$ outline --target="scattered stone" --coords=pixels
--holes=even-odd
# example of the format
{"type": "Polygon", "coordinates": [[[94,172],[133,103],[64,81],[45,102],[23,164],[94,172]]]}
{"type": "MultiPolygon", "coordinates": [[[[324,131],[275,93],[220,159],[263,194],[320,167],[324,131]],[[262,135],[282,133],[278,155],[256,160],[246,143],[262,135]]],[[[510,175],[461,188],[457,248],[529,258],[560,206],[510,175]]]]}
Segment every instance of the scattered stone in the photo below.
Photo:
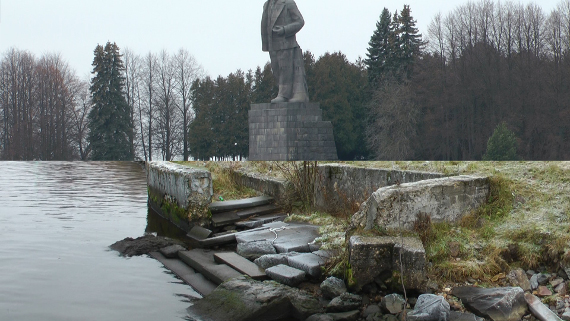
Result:
{"type": "Polygon", "coordinates": [[[564,267],[563,269],[566,274],[568,277],[569,279],[570,277],[570,267],[564,267]]]}
{"type": "Polygon", "coordinates": [[[151,252],[156,252],[163,248],[176,244],[183,245],[183,243],[179,241],[164,237],[160,237],[152,235],[147,235],[135,239],[131,238],[126,238],[111,245],[110,246],[111,249],[117,251],[122,255],[127,257],[138,256],[148,254],[151,252]]]}
{"type": "Polygon", "coordinates": [[[542,285],[540,285],[537,290],[537,295],[541,297],[549,296],[552,295],[552,291],[549,290],[546,286],[542,285]]]}
{"type": "Polygon", "coordinates": [[[343,293],[338,297],[334,298],[328,305],[326,309],[328,313],[329,312],[346,312],[355,310],[359,309],[362,303],[362,297],[358,295],[349,293],[343,293]]]}
{"type": "Polygon", "coordinates": [[[160,249],[161,254],[162,254],[167,258],[177,258],[178,256],[178,252],[187,250],[186,248],[178,244],[176,244],[166,247],[160,249]]]}
{"type": "Polygon", "coordinates": [[[530,282],[531,290],[533,291],[537,289],[539,285],[538,280],[538,275],[540,274],[534,274],[531,278],[529,282],[530,282]]]}
{"type": "Polygon", "coordinates": [[[465,313],[457,311],[450,311],[450,313],[448,321],[484,321],[484,319],[477,316],[471,313],[465,313]]]}
{"type": "Polygon", "coordinates": [[[381,315],[381,310],[379,305],[373,304],[374,305],[370,305],[363,311],[362,315],[364,318],[368,318],[368,316],[373,315],[380,313],[381,315]]]}
{"type": "MultiPolygon", "coordinates": [[[[393,315],[390,314],[382,316],[381,321],[399,321],[397,317],[393,315]]],[[[408,320],[410,320],[409,318],[408,320]]]]}
{"type": "Polygon", "coordinates": [[[357,310],[353,311],[340,313],[336,313],[318,314],[312,316],[307,319],[306,321],[354,321],[358,320],[358,319],[360,312],[357,310]]]}
{"type": "Polygon", "coordinates": [[[319,300],[297,289],[281,285],[272,281],[259,282],[243,276],[225,282],[210,294],[187,309],[189,316],[189,320],[230,320],[235,321],[258,320],[275,320],[290,317],[303,320],[314,314],[323,313],[319,300]]]}
{"type": "Polygon", "coordinates": [[[265,273],[272,279],[278,282],[286,285],[293,286],[293,287],[298,285],[305,280],[306,275],[304,271],[299,270],[285,265],[278,265],[265,270],[265,273]]]}
{"type": "Polygon", "coordinates": [[[263,269],[268,269],[268,268],[282,264],[287,265],[288,263],[288,257],[300,254],[296,252],[288,252],[290,253],[271,254],[267,254],[260,257],[253,262],[263,269]]]}
{"type": "Polygon", "coordinates": [[[566,295],[568,291],[567,284],[568,283],[564,282],[560,284],[554,289],[557,294],[561,296],[565,296],[566,295]]]}
{"type": "Polygon", "coordinates": [[[384,297],[381,303],[381,307],[386,311],[387,311],[391,314],[397,314],[403,311],[404,308],[406,303],[404,297],[399,294],[391,294],[384,297]]]}
{"type": "Polygon", "coordinates": [[[564,279],[562,278],[557,278],[555,279],[550,281],[550,285],[554,288],[555,288],[559,285],[564,282],[564,279]]]}
{"type": "Polygon", "coordinates": [[[448,245],[449,250],[452,257],[458,257],[460,253],[460,243],[456,242],[449,242],[448,245]]]}
{"type": "Polygon", "coordinates": [[[528,278],[526,274],[522,269],[518,268],[518,269],[511,270],[507,277],[509,280],[512,286],[517,286],[522,288],[524,292],[531,291],[531,286],[528,278]]]}
{"type": "Polygon", "coordinates": [[[565,280],[568,280],[568,276],[564,269],[561,268],[557,273],[559,276],[565,280]]]}
{"type": "Polygon", "coordinates": [[[561,317],[562,320],[566,321],[570,321],[570,311],[568,310],[564,311],[564,312],[561,317]]]}
{"type": "Polygon", "coordinates": [[[237,253],[242,256],[252,261],[264,255],[269,254],[275,254],[277,253],[274,247],[271,242],[267,241],[257,241],[259,242],[254,242],[238,243],[237,248],[237,253]]]}
{"type": "Polygon", "coordinates": [[[320,288],[322,293],[325,298],[330,299],[335,298],[348,291],[345,284],[344,281],[338,278],[334,277],[329,277],[321,283],[320,288]]]}
{"type": "Polygon", "coordinates": [[[419,296],[418,300],[413,311],[408,314],[407,320],[412,321],[445,321],[449,320],[450,310],[449,304],[444,297],[431,294],[424,294],[419,296]]]}
{"type": "Polygon", "coordinates": [[[537,282],[538,280],[539,285],[546,285],[548,282],[550,278],[550,276],[549,274],[545,274],[540,273],[537,277],[537,282]]]}
{"type": "Polygon", "coordinates": [[[537,273],[533,270],[527,270],[526,273],[529,278],[530,278],[537,273]]]}
{"type": "Polygon", "coordinates": [[[555,321],[562,320],[558,316],[542,303],[539,298],[527,292],[524,296],[525,299],[528,304],[529,308],[533,315],[537,317],[539,320],[548,321],[555,321]]]}
{"type": "Polygon", "coordinates": [[[497,288],[489,288],[489,289],[473,287],[460,287],[453,289],[451,294],[459,298],[467,309],[476,314],[497,321],[519,321],[525,314],[527,309],[527,305],[525,301],[524,292],[521,288],[517,287],[497,288]]]}
{"type": "Polygon", "coordinates": [[[188,237],[197,241],[205,240],[206,239],[211,236],[212,232],[212,231],[202,227],[198,225],[195,225],[190,231],[187,235],[188,237]]]}

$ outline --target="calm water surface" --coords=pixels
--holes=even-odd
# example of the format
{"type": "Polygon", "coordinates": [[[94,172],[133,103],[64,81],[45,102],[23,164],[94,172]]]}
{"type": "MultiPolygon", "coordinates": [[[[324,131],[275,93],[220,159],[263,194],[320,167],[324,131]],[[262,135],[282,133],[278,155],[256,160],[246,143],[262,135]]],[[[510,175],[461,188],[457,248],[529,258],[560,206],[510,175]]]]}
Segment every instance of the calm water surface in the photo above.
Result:
{"type": "Polygon", "coordinates": [[[147,191],[144,171],[140,165],[132,163],[64,163],[0,162],[0,320],[175,320],[183,320],[188,303],[182,295],[196,296],[195,292],[166,271],[160,263],[148,257],[123,258],[108,249],[109,245],[126,237],[138,237],[143,235],[147,226],[147,191]]]}

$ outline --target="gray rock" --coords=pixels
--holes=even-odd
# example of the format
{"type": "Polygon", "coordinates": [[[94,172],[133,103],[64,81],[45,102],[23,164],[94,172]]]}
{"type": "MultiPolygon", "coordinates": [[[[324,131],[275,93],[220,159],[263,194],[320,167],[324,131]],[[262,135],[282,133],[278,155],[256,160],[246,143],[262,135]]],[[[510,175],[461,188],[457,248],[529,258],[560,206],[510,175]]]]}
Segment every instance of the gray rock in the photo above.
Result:
{"type": "Polygon", "coordinates": [[[238,277],[224,283],[217,288],[209,295],[198,301],[192,306],[187,309],[190,320],[230,320],[235,321],[258,320],[275,320],[290,317],[303,320],[314,314],[322,313],[322,307],[317,299],[297,289],[281,285],[272,281],[259,282],[245,277],[238,277]]]}
{"type": "Polygon", "coordinates": [[[533,291],[537,289],[539,285],[538,280],[538,275],[540,274],[535,274],[530,278],[530,282],[531,290],[533,291]]]}
{"type": "Polygon", "coordinates": [[[260,257],[254,260],[254,263],[258,265],[260,267],[264,269],[268,269],[268,268],[282,264],[287,265],[288,261],[288,257],[300,254],[296,252],[288,252],[290,253],[272,254],[267,254],[260,257]]]}
{"type": "Polygon", "coordinates": [[[119,252],[121,255],[129,257],[143,255],[158,251],[162,248],[167,247],[174,244],[182,244],[182,242],[174,240],[169,238],[150,235],[146,235],[135,239],[131,238],[126,238],[111,245],[110,246],[111,249],[119,252]]]}
{"type": "Polygon", "coordinates": [[[484,319],[477,316],[471,313],[465,313],[457,311],[451,311],[450,314],[448,321],[484,321],[484,319]]]}
{"type": "Polygon", "coordinates": [[[512,286],[519,287],[523,289],[523,291],[528,292],[526,291],[531,291],[531,286],[528,278],[524,270],[523,270],[519,268],[517,269],[511,270],[507,277],[509,280],[512,286]]]}
{"type": "Polygon", "coordinates": [[[555,288],[559,285],[564,282],[564,279],[562,278],[557,278],[555,279],[551,281],[550,280],[550,285],[554,288],[555,288]]]}
{"type": "Polygon", "coordinates": [[[381,306],[384,310],[389,312],[391,314],[397,314],[403,311],[404,308],[406,303],[404,297],[399,294],[391,294],[384,297],[381,302],[381,306]]]}
{"type": "Polygon", "coordinates": [[[362,303],[362,297],[358,295],[349,293],[343,293],[338,297],[334,298],[328,305],[326,309],[328,313],[329,312],[346,312],[355,310],[359,309],[362,303]]]}
{"type": "Polygon", "coordinates": [[[524,295],[524,291],[520,287],[492,288],[488,289],[472,287],[459,287],[453,289],[451,294],[459,298],[467,309],[476,314],[496,321],[518,321],[526,314],[527,306],[524,295]]]}
{"type": "Polygon", "coordinates": [[[561,319],[565,321],[570,321],[570,311],[566,311],[562,314],[561,319]]]}
{"type": "Polygon", "coordinates": [[[379,306],[375,304],[371,304],[373,305],[369,305],[363,312],[362,315],[364,318],[368,318],[368,316],[373,315],[380,313],[381,315],[381,311],[380,306],[379,306]]]}
{"type": "Polygon", "coordinates": [[[383,314],[379,312],[377,313],[376,313],[369,315],[364,319],[367,321],[381,321],[383,318],[383,314]]]}
{"type": "Polygon", "coordinates": [[[264,255],[271,254],[277,254],[276,250],[270,241],[259,241],[258,242],[254,242],[238,243],[237,248],[237,253],[242,256],[252,261],[264,255]]]}
{"type": "Polygon", "coordinates": [[[335,277],[330,277],[321,282],[320,288],[322,293],[325,298],[332,299],[339,296],[347,291],[346,285],[345,285],[344,281],[335,277]]]}
{"type": "Polygon", "coordinates": [[[537,317],[539,320],[546,321],[560,321],[561,319],[553,312],[541,302],[539,298],[529,293],[525,293],[524,297],[529,308],[533,315],[537,317]]]}
{"type": "Polygon", "coordinates": [[[413,311],[408,314],[407,320],[412,321],[445,321],[449,320],[450,310],[450,306],[448,302],[443,297],[431,294],[424,294],[419,296],[418,300],[413,311]]]}
{"type": "Polygon", "coordinates": [[[399,321],[397,317],[393,315],[390,314],[382,316],[381,321],[399,321]]]}
{"type": "Polygon", "coordinates": [[[354,310],[356,311],[352,311],[340,313],[336,313],[318,314],[312,316],[307,319],[306,321],[357,321],[360,313],[358,310],[354,310]]]}
{"type": "Polygon", "coordinates": [[[278,265],[265,270],[265,273],[272,279],[278,282],[286,285],[293,286],[293,287],[298,285],[305,280],[306,275],[304,271],[299,270],[285,265],[278,265]]]}
{"type": "Polygon", "coordinates": [[[168,258],[177,258],[178,256],[178,252],[187,250],[186,248],[178,244],[173,244],[175,245],[168,246],[160,249],[161,254],[168,258]]]}
{"type": "Polygon", "coordinates": [[[319,277],[322,273],[321,267],[326,263],[326,259],[320,256],[316,255],[312,253],[304,253],[299,255],[290,257],[288,259],[288,265],[304,271],[309,275],[313,277],[319,277]]]}
{"type": "Polygon", "coordinates": [[[538,273],[537,280],[539,285],[545,285],[549,282],[550,276],[549,274],[544,274],[540,273],[539,275],[538,273]]]}

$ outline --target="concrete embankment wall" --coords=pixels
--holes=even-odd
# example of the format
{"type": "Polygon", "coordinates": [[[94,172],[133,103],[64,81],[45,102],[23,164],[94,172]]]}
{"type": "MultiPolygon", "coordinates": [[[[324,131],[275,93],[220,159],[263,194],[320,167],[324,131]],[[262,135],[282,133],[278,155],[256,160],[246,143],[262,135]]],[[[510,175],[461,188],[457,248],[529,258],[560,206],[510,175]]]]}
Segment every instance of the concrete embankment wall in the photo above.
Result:
{"type": "Polygon", "coordinates": [[[465,215],[485,204],[488,198],[490,190],[489,177],[467,176],[451,177],[427,180],[413,183],[408,183],[397,186],[389,186],[378,189],[360,208],[358,212],[352,217],[352,226],[370,229],[377,227],[382,227],[394,229],[401,227],[407,229],[412,229],[419,213],[428,214],[434,223],[443,222],[457,222],[465,215]]]}
{"type": "Polygon", "coordinates": [[[340,164],[326,164],[318,166],[318,179],[315,190],[315,207],[320,210],[326,211],[345,210],[358,207],[380,188],[397,184],[401,184],[421,181],[443,177],[444,175],[437,173],[395,170],[376,168],[365,168],[340,164]]]}
{"type": "Polygon", "coordinates": [[[211,174],[208,170],[185,166],[169,162],[149,162],[147,165],[147,179],[149,199],[149,205],[162,216],[169,220],[182,229],[188,231],[196,224],[203,225],[209,223],[210,215],[208,209],[213,193],[213,187],[211,174]]]}
{"type": "Polygon", "coordinates": [[[257,191],[265,195],[271,196],[278,202],[283,201],[286,197],[286,188],[287,182],[283,179],[274,178],[255,173],[251,173],[239,170],[232,170],[232,177],[235,183],[239,185],[247,187],[257,191]]]}

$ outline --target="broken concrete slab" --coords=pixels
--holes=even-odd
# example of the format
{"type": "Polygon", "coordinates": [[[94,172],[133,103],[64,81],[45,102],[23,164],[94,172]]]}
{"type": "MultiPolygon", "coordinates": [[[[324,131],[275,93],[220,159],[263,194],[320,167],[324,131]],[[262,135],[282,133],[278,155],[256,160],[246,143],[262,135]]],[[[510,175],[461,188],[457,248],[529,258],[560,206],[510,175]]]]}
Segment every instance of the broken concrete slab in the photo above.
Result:
{"type": "Polygon", "coordinates": [[[293,286],[293,287],[298,285],[305,280],[306,274],[304,271],[282,264],[266,269],[265,272],[270,278],[278,282],[289,286],[293,286]]]}
{"type": "Polygon", "coordinates": [[[271,254],[277,254],[276,250],[272,243],[268,241],[253,241],[255,242],[238,243],[237,248],[237,253],[243,257],[251,261],[255,260],[264,255],[271,254]]]}
{"type": "Polygon", "coordinates": [[[205,276],[209,280],[218,285],[228,280],[242,275],[241,273],[224,264],[217,264],[214,259],[214,252],[200,249],[196,249],[189,251],[179,251],[179,258],[191,267],[205,276]]]}
{"type": "Polygon", "coordinates": [[[403,247],[401,245],[402,239],[393,237],[370,237],[352,236],[349,241],[349,262],[352,268],[353,278],[355,282],[354,287],[357,291],[367,284],[373,282],[375,278],[383,274],[387,273],[391,275],[392,271],[400,270],[400,250],[403,248],[402,253],[402,260],[404,271],[404,284],[407,289],[423,290],[426,278],[425,273],[425,251],[419,239],[408,237],[403,238],[403,247]]]}
{"type": "Polygon", "coordinates": [[[236,236],[238,235],[257,232],[260,231],[267,230],[271,228],[278,228],[289,225],[282,222],[273,222],[271,223],[265,224],[261,227],[246,231],[228,234],[226,235],[215,237],[205,239],[198,242],[201,247],[211,247],[228,244],[235,243],[236,241],[236,236]]]}
{"type": "Polygon", "coordinates": [[[433,223],[448,222],[456,222],[473,210],[483,205],[487,200],[490,189],[489,177],[465,176],[455,176],[428,180],[380,188],[365,202],[361,206],[359,210],[352,218],[352,226],[368,229],[372,229],[376,226],[387,228],[400,228],[413,229],[414,223],[421,212],[429,215],[433,223]]]}
{"type": "Polygon", "coordinates": [[[234,252],[226,252],[224,253],[218,253],[214,254],[214,258],[217,263],[221,263],[225,264],[242,273],[256,280],[264,280],[268,278],[264,271],[255,264],[234,252]]]}
{"type": "Polygon", "coordinates": [[[321,291],[324,297],[328,299],[333,299],[348,291],[345,284],[344,281],[338,278],[334,277],[329,277],[322,282],[320,286],[321,291]]]}
{"type": "Polygon", "coordinates": [[[197,241],[201,241],[207,239],[212,233],[212,231],[210,230],[196,225],[191,229],[187,235],[190,238],[197,241]]]}
{"type": "MultiPolygon", "coordinates": [[[[283,223],[280,227],[276,227],[262,230],[246,232],[236,235],[236,241],[240,243],[256,241],[271,241],[279,253],[294,252],[309,252],[310,250],[309,243],[312,243],[319,235],[319,227],[317,226],[305,224],[287,224],[283,223]]],[[[264,227],[265,227],[275,223],[265,224],[264,227]]]]}
{"type": "Polygon", "coordinates": [[[273,201],[273,198],[268,196],[261,196],[257,197],[245,199],[228,201],[216,202],[212,202],[209,206],[211,213],[227,212],[232,211],[264,205],[266,205],[273,201]]]}
{"type": "Polygon", "coordinates": [[[294,256],[288,258],[288,265],[290,266],[306,272],[309,275],[316,278],[321,276],[322,272],[321,267],[326,263],[326,259],[312,253],[305,253],[294,256]]]}

